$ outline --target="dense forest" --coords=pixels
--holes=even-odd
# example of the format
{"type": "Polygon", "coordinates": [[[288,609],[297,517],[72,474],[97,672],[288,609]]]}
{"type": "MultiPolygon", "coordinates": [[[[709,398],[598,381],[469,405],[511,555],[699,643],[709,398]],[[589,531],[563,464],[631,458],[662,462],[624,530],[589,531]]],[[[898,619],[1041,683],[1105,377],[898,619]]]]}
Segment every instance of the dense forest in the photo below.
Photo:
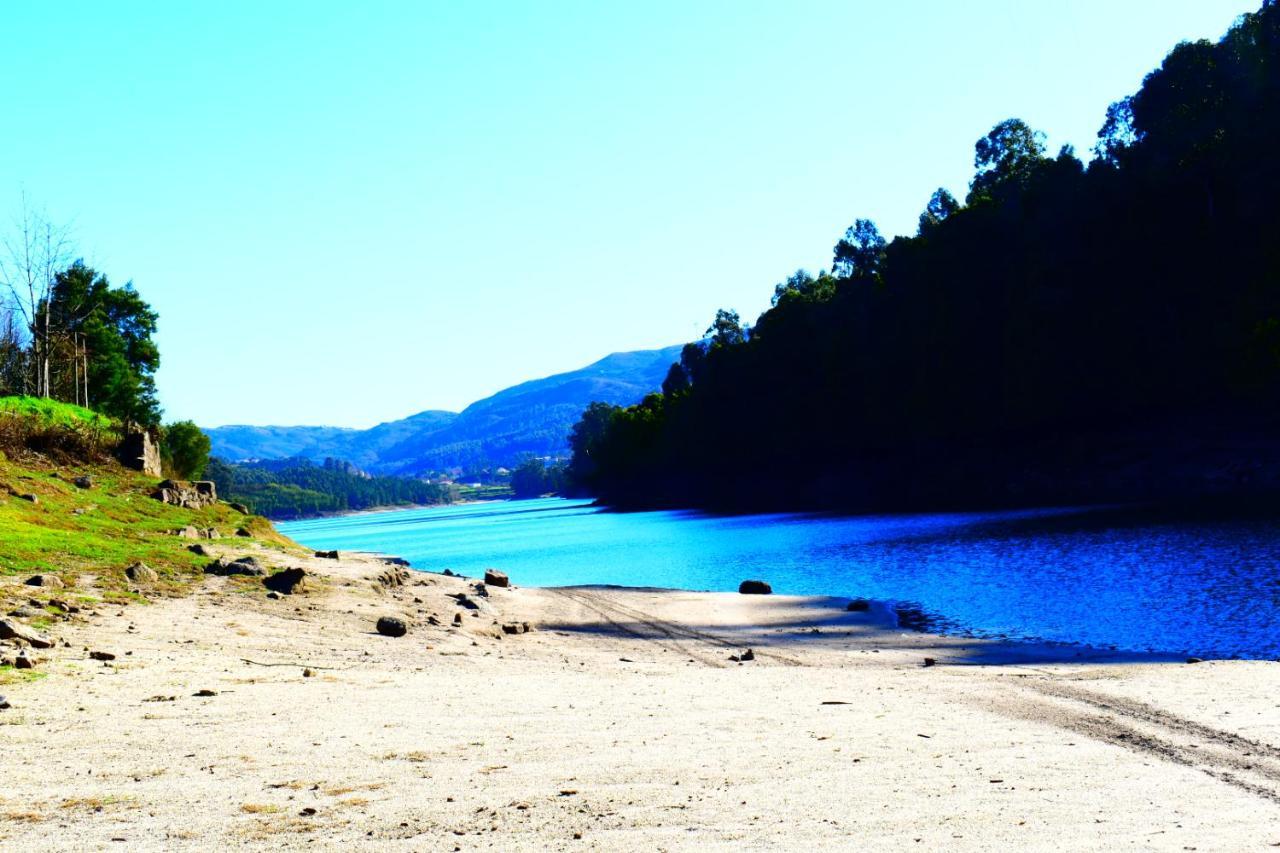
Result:
{"type": "Polygon", "coordinates": [[[454,486],[428,483],[419,480],[390,477],[372,477],[341,460],[327,459],[321,464],[299,458],[233,465],[215,457],[204,470],[204,476],[215,482],[220,498],[247,504],[256,513],[274,519],[298,518],[330,513],[400,505],[427,505],[453,502],[455,496],[454,486]]]}
{"type": "Polygon", "coordinates": [[[835,247],[831,272],[798,272],[777,286],[772,307],[751,327],[722,310],[703,341],[687,346],[659,393],[630,408],[593,404],[572,431],[572,475],[579,489],[617,505],[913,507],[1129,497],[1208,484],[1254,486],[1280,483],[1275,440],[1280,353],[1280,141],[1280,4],[1267,0],[1256,13],[1241,17],[1220,42],[1180,43],[1134,94],[1111,105],[1087,164],[1069,147],[1050,155],[1041,134],[1015,118],[1002,122],[976,144],[974,177],[963,201],[941,188],[927,202],[916,234],[886,241],[871,221],[859,219],[835,247]]]}

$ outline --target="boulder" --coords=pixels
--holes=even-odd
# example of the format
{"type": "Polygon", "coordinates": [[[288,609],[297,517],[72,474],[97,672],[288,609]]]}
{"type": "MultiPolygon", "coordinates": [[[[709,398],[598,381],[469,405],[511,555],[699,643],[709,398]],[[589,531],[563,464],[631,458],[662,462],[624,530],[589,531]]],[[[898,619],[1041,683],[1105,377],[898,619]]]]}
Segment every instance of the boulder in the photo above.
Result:
{"type": "Polygon", "coordinates": [[[530,630],[528,623],[524,622],[510,622],[501,624],[501,629],[504,634],[512,635],[526,633],[530,630]]]}
{"type": "Polygon", "coordinates": [[[38,504],[39,500],[36,495],[28,493],[16,494],[17,498],[33,504],[38,504]]]}
{"type": "Polygon", "coordinates": [[[233,502],[229,504],[230,508],[242,514],[247,515],[251,514],[250,509],[242,503],[233,502]]]}
{"type": "Polygon", "coordinates": [[[35,662],[24,653],[20,653],[14,660],[14,665],[16,669],[24,669],[29,670],[34,668],[35,662]]]}
{"type": "Polygon", "coordinates": [[[43,649],[52,648],[54,644],[52,640],[39,633],[30,627],[11,619],[0,618],[0,639],[18,639],[34,647],[43,649]]]}
{"type": "Polygon", "coordinates": [[[24,583],[30,586],[37,586],[45,588],[62,588],[66,585],[60,578],[54,575],[36,575],[27,579],[24,583]]]}
{"type": "Polygon", "coordinates": [[[408,628],[404,620],[397,617],[385,616],[378,619],[376,626],[377,632],[385,636],[394,637],[403,637],[407,632],[408,628]]]}
{"type": "Polygon", "coordinates": [[[187,547],[187,550],[198,556],[206,557],[210,555],[210,552],[206,549],[204,545],[197,543],[198,544],[193,544],[187,547]]]}
{"type": "Polygon", "coordinates": [[[93,486],[93,481],[91,477],[87,475],[82,475],[77,477],[72,481],[75,486],[81,489],[91,489],[93,486]]]}
{"type": "Polygon", "coordinates": [[[288,568],[275,573],[263,579],[263,585],[269,590],[284,594],[292,594],[303,591],[306,572],[300,568],[288,568]]]}
{"type": "Polygon", "coordinates": [[[851,612],[866,612],[870,610],[870,603],[868,600],[860,598],[855,598],[850,601],[846,607],[846,611],[851,612]]]}
{"type": "Polygon", "coordinates": [[[125,574],[128,579],[136,583],[154,583],[159,580],[158,572],[141,562],[136,562],[125,569],[125,574]]]}
{"type": "Polygon", "coordinates": [[[235,532],[235,536],[245,538],[250,538],[252,535],[248,529],[241,527],[243,528],[238,528],[235,532]]]}
{"type": "Polygon", "coordinates": [[[459,612],[455,612],[454,616],[452,621],[454,626],[462,626],[462,614],[459,612]]]}
{"type": "Polygon", "coordinates": [[[753,594],[764,595],[771,594],[772,590],[770,584],[761,580],[750,579],[743,581],[740,585],[738,590],[740,594],[753,594]]]}
{"type": "Polygon", "coordinates": [[[380,560],[385,564],[395,566],[408,568],[411,567],[410,561],[399,557],[385,557],[380,560]]]}
{"type": "Polygon", "coordinates": [[[484,575],[484,584],[499,587],[509,587],[509,577],[504,573],[494,569],[486,569],[484,575]]]}
{"type": "Polygon", "coordinates": [[[202,538],[199,529],[191,525],[177,530],[174,535],[187,539],[198,539],[202,538]]]}
{"type": "Polygon", "coordinates": [[[200,509],[217,503],[215,484],[211,481],[200,481],[164,480],[152,495],[153,498],[167,504],[190,509],[200,509]]]}
{"type": "Polygon", "coordinates": [[[117,450],[117,454],[122,464],[133,470],[140,471],[149,476],[158,477],[162,476],[159,448],[147,431],[135,431],[127,434],[117,450]]]}
{"type": "Polygon", "coordinates": [[[327,551],[317,551],[313,554],[316,558],[325,559],[337,560],[341,559],[337,550],[329,550],[327,551]]]}
{"type": "Polygon", "coordinates": [[[244,575],[261,577],[266,575],[266,571],[259,563],[255,557],[247,556],[229,562],[220,558],[215,560],[204,568],[204,572],[211,575],[222,576],[244,575]]]}

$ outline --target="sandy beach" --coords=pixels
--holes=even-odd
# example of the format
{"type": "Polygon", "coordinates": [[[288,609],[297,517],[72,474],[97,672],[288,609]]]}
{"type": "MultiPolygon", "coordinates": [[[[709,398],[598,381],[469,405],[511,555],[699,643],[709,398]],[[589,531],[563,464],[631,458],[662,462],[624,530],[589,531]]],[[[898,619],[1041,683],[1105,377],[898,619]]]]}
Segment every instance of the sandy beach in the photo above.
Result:
{"type": "MultiPolygon", "coordinates": [[[[269,599],[257,578],[208,577],[192,595],[78,614],[52,631],[60,646],[42,653],[44,678],[1,688],[12,707],[0,713],[5,782],[0,788],[0,841],[11,850],[183,849],[628,850],[856,849],[1252,850],[1280,846],[1280,663],[1252,661],[1186,662],[1048,646],[979,641],[902,631],[886,611],[845,612],[847,600],[606,588],[474,590],[475,581],[399,570],[365,554],[332,560],[256,551],[263,563],[306,569],[306,592],[269,599]],[[410,622],[406,637],[381,637],[373,626],[385,614],[410,622]]],[[[246,552],[225,540],[209,548],[230,557],[246,552]]]]}

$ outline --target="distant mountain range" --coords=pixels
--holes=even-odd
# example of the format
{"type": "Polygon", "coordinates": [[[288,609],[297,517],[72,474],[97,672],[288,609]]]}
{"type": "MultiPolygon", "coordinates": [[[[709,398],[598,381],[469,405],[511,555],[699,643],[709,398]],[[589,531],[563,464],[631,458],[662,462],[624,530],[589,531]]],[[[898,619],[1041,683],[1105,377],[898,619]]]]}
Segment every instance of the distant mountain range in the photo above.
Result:
{"type": "Polygon", "coordinates": [[[671,364],[679,359],[681,344],[662,349],[612,354],[582,369],[522,383],[474,403],[460,413],[432,410],[363,430],[322,426],[226,426],[204,430],[212,440],[213,454],[230,461],[303,457],[318,461],[328,457],[343,459],[373,473],[409,476],[456,467],[471,468],[514,465],[524,455],[553,456],[568,454],[567,435],[587,405],[596,401],[629,406],[659,388],[671,364]]]}

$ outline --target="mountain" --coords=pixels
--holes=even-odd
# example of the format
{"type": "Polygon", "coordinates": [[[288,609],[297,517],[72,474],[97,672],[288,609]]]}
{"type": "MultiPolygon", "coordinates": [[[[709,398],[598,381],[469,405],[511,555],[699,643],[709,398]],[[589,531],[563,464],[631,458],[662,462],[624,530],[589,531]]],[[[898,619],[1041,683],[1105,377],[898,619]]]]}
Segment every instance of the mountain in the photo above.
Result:
{"type": "Polygon", "coordinates": [[[659,388],[671,364],[679,358],[681,344],[661,349],[612,354],[582,369],[521,383],[474,403],[459,413],[432,410],[363,430],[322,426],[258,426],[236,425],[207,429],[215,455],[230,460],[302,457],[319,461],[327,457],[344,459],[369,472],[409,476],[455,467],[474,468],[515,464],[524,455],[549,456],[566,455],[568,431],[591,401],[629,406],[659,388]]]}

